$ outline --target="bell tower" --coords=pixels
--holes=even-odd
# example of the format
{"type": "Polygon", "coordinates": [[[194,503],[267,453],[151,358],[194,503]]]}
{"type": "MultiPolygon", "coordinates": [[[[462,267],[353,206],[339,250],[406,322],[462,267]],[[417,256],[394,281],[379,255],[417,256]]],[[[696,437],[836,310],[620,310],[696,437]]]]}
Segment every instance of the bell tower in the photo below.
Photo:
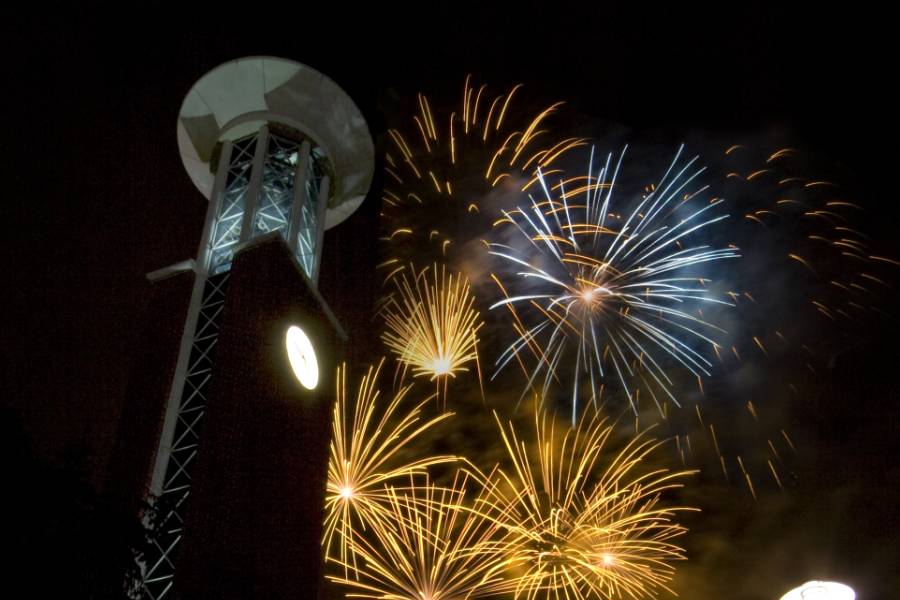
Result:
{"type": "Polygon", "coordinates": [[[182,310],[183,329],[179,340],[158,339],[139,369],[160,369],[152,385],[132,385],[120,436],[119,473],[131,480],[132,496],[142,496],[155,504],[153,552],[143,558],[142,596],[149,599],[180,598],[314,597],[319,578],[321,513],[325,487],[335,364],[348,337],[316,288],[325,231],[346,219],[365,200],[374,170],[374,151],[367,124],[351,98],[329,78],[305,65],[279,58],[253,57],[227,62],[204,75],[185,96],[177,122],[178,149],[189,177],[209,202],[197,258],[149,274],[157,288],[191,288],[190,299],[182,310]]]}

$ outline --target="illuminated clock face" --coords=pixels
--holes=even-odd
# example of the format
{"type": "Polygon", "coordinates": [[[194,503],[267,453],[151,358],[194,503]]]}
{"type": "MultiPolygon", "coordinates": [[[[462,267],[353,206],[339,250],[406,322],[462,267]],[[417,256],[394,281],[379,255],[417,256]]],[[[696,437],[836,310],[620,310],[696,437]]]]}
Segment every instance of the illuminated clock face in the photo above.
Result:
{"type": "Polygon", "coordinates": [[[286,334],[286,348],[290,364],[295,375],[302,386],[310,390],[314,389],[318,382],[318,364],[313,346],[309,338],[299,326],[290,326],[286,334]]]}

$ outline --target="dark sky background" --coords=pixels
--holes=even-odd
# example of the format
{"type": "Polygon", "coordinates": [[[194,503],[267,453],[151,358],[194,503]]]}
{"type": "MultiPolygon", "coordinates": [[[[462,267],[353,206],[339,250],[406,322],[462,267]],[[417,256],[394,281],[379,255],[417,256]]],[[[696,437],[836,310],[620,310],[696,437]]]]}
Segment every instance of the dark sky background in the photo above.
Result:
{"type": "MultiPolygon", "coordinates": [[[[894,32],[889,18],[854,6],[797,8],[720,4],[720,8],[689,8],[674,2],[664,7],[520,2],[511,6],[465,5],[315,9],[295,3],[284,10],[255,3],[244,9],[197,10],[143,5],[124,14],[96,9],[35,10],[6,16],[0,24],[7,71],[2,100],[5,116],[3,224],[2,401],[21,421],[36,457],[58,465],[72,443],[86,444],[99,474],[114,440],[123,388],[132,367],[130,350],[140,339],[146,273],[195,256],[206,205],[181,168],[175,141],[175,120],[184,94],[199,77],[223,61],[247,55],[276,55],[303,62],[330,76],[352,96],[364,113],[380,148],[386,124],[402,118],[408,100],[417,90],[456,98],[466,72],[501,89],[520,81],[543,102],[567,99],[572,130],[621,131],[668,144],[702,132],[718,138],[774,135],[824,159],[868,210],[866,229],[893,256],[898,256],[896,170],[894,32]]],[[[695,491],[706,512],[690,524],[697,532],[682,583],[682,598],[777,598],[790,584],[828,576],[856,585],[862,600],[893,597],[898,580],[897,445],[896,323],[890,322],[866,345],[840,360],[828,376],[835,385],[816,402],[816,409],[791,418],[804,423],[808,443],[796,464],[798,482],[790,492],[751,503],[713,480],[695,491]]],[[[333,270],[323,276],[322,291],[342,319],[359,325],[369,319],[366,304],[374,278],[362,268],[352,269],[358,279],[334,276],[342,268],[368,265],[365,247],[350,241],[373,228],[378,196],[374,193],[364,210],[325,238],[333,270]]]]}

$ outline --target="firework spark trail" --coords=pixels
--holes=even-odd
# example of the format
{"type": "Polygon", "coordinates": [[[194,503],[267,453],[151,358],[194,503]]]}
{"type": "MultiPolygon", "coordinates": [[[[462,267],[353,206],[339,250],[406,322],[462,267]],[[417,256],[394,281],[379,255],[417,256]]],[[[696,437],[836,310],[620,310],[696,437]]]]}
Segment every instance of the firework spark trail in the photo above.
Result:
{"type": "Polygon", "coordinates": [[[713,248],[694,238],[728,216],[713,214],[723,200],[715,199],[700,204],[705,187],[689,188],[705,169],[695,166],[697,156],[681,164],[682,146],[659,183],[641,199],[626,217],[612,213],[613,194],[625,151],[613,165],[611,154],[596,174],[592,149],[587,177],[563,180],[551,190],[540,171],[536,177],[544,196],[540,202],[529,194],[530,205],[505,213],[499,224],[511,224],[527,242],[521,250],[498,242],[490,244],[490,252],[515,269],[519,284],[527,286],[528,292],[510,295],[505,291],[517,282],[501,288],[505,297],[490,308],[508,307],[518,324],[533,316],[530,326],[518,330],[519,337],[497,358],[495,375],[527,349],[537,364],[531,372],[522,399],[543,371],[544,381],[540,395],[545,395],[566,351],[574,351],[575,370],[572,385],[572,419],[575,423],[581,376],[587,376],[595,403],[599,384],[607,376],[607,360],[637,413],[636,393],[629,389],[628,379],[638,376],[662,413],[654,385],[677,405],[661,356],[672,359],[698,378],[709,374],[712,363],[690,344],[700,342],[717,348],[718,344],[710,336],[723,330],[691,312],[704,304],[732,305],[708,292],[710,277],[690,272],[708,267],[710,263],[739,256],[735,248],[713,248]],[[570,183],[580,184],[567,192],[570,183]]]}
{"type": "Polygon", "coordinates": [[[399,362],[412,370],[414,377],[425,376],[436,382],[440,395],[441,387],[446,388],[447,380],[469,370],[468,364],[474,362],[480,383],[481,375],[477,352],[478,332],[482,323],[466,278],[458,274],[448,274],[444,266],[433,265],[429,278],[429,267],[419,271],[412,264],[407,271],[394,277],[395,292],[382,307],[386,328],[382,336],[384,342],[395,354],[399,362]]]}
{"type": "Polygon", "coordinates": [[[487,478],[491,502],[484,505],[496,511],[490,518],[507,532],[503,549],[507,553],[507,589],[516,598],[578,599],[623,597],[642,598],[656,595],[657,589],[667,589],[675,570],[671,562],[685,559],[683,551],[673,540],[687,531],[672,520],[679,513],[693,508],[660,506],[661,493],[681,486],[678,480],[690,473],[641,469],[645,460],[660,444],[639,434],[617,453],[606,456],[604,450],[613,430],[597,413],[584,415],[576,428],[566,428],[560,440],[546,414],[535,417],[537,462],[533,461],[531,451],[512,426],[497,421],[512,467],[509,473],[500,468],[487,478]]]}
{"type": "Polygon", "coordinates": [[[563,103],[558,102],[525,119],[514,108],[513,98],[522,86],[517,84],[507,93],[490,98],[485,85],[474,89],[468,76],[464,85],[461,105],[447,116],[446,127],[440,129],[427,97],[419,93],[413,136],[405,136],[399,129],[390,129],[386,159],[386,179],[383,191],[382,236],[388,255],[379,265],[387,279],[404,269],[406,264],[414,258],[431,262],[446,260],[450,249],[467,241],[458,237],[473,228],[460,226],[461,221],[469,221],[485,210],[480,201],[495,187],[518,178],[530,179],[538,168],[546,169],[567,152],[586,143],[580,138],[552,139],[546,124],[563,103]]]}
{"type": "Polygon", "coordinates": [[[505,563],[505,544],[497,537],[501,530],[494,522],[481,516],[478,506],[483,497],[471,501],[466,499],[469,476],[458,472],[450,487],[439,487],[426,481],[424,485],[411,484],[403,490],[389,488],[385,490],[387,519],[370,529],[367,536],[356,535],[351,543],[354,554],[361,558],[361,566],[353,568],[354,578],[349,577],[350,565],[337,559],[329,560],[344,568],[344,577],[329,575],[327,579],[352,588],[347,597],[407,600],[459,600],[494,595],[508,586],[502,574],[505,563]]]}
{"type": "MultiPolygon", "coordinates": [[[[723,192],[729,196],[736,218],[731,233],[745,252],[741,270],[734,273],[736,285],[744,290],[732,294],[736,307],[729,345],[732,351],[721,356],[723,365],[736,360],[747,373],[750,369],[766,370],[768,383],[765,393],[759,393],[761,384],[754,382],[753,402],[747,402],[747,413],[729,416],[729,423],[719,422],[722,441],[727,438],[729,464],[735,467],[736,481],[744,478],[752,496],[764,480],[783,490],[783,463],[795,450],[778,432],[783,426],[783,399],[802,395],[805,390],[826,385],[817,373],[836,355],[867,337],[896,303],[892,265],[881,260],[876,241],[865,231],[866,210],[850,198],[851,190],[812,174],[821,170],[814,158],[795,148],[784,148],[771,152],[749,146],[729,146],[722,160],[723,192]],[[751,483],[749,473],[759,473],[751,483]],[[739,424],[750,415],[745,427],[739,424]],[[741,438],[752,434],[755,440],[741,438]]],[[[735,395],[745,393],[746,380],[734,389],[735,395]]],[[[726,457],[720,456],[724,471],[726,457]]]]}
{"type": "MultiPolygon", "coordinates": [[[[799,301],[820,315],[856,334],[860,325],[886,314],[885,308],[893,302],[889,280],[896,274],[883,272],[887,264],[872,246],[872,240],[856,225],[865,213],[861,205],[845,200],[846,192],[833,183],[812,178],[805,174],[801,153],[793,148],[782,148],[768,156],[762,168],[757,168],[745,176],[735,171],[728,173],[728,179],[737,183],[737,193],[749,193],[751,200],[743,218],[764,229],[767,241],[789,260],[780,264],[771,261],[771,269],[781,269],[805,282],[806,286],[794,285],[806,293],[799,301]],[[801,266],[799,274],[791,265],[801,266]]],[[[729,160],[753,159],[754,152],[742,146],[732,146],[725,152],[729,160]]],[[[754,229],[753,234],[758,235],[760,230],[754,229]]]]}
{"type": "Polygon", "coordinates": [[[337,399],[334,407],[331,445],[325,503],[325,518],[322,544],[326,555],[348,567],[357,563],[350,551],[356,528],[367,529],[381,527],[392,518],[390,497],[384,486],[413,474],[424,474],[429,466],[456,461],[454,456],[427,456],[408,462],[398,461],[398,452],[427,430],[450,417],[452,412],[428,419],[423,418],[422,408],[431,398],[412,404],[406,397],[412,386],[403,386],[384,405],[379,398],[378,379],[384,360],[375,367],[371,367],[360,382],[355,401],[347,393],[345,366],[337,369],[337,399]]]}

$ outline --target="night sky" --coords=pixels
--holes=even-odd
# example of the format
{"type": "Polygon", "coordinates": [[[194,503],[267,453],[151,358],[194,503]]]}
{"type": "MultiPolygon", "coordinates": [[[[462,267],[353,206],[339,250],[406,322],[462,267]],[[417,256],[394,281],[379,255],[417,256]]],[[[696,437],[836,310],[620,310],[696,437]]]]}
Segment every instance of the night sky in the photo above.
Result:
{"type": "MultiPolygon", "coordinates": [[[[453,104],[468,72],[500,91],[520,81],[539,105],[566,99],[566,116],[557,126],[603,141],[675,145],[684,140],[761,140],[796,147],[819,160],[865,210],[864,227],[884,256],[900,256],[895,178],[896,136],[892,21],[885,16],[856,10],[856,6],[686,8],[678,3],[662,8],[521,2],[502,8],[479,4],[326,10],[293,4],[283,10],[257,4],[240,11],[142,7],[132,14],[87,10],[7,15],[0,26],[6,58],[4,172],[2,375],[4,415],[19,418],[36,461],[59,466],[73,444],[87,448],[92,483],[99,488],[116,433],[122,393],[133,365],[131,348],[140,342],[147,273],[195,256],[207,204],[183,172],[175,141],[175,121],[184,95],[199,77],[224,61],[248,55],[277,55],[304,63],[330,76],[356,101],[369,123],[378,151],[384,148],[385,128],[406,118],[416,91],[453,104]]],[[[705,512],[690,518],[689,558],[676,585],[682,598],[777,598],[792,585],[814,578],[831,578],[853,584],[862,600],[893,597],[900,578],[897,440],[896,319],[887,319],[863,341],[835,357],[816,396],[783,410],[802,441],[787,491],[767,493],[753,503],[742,488],[704,472],[687,497],[705,512]]],[[[350,329],[364,330],[377,292],[373,253],[379,195],[376,188],[355,217],[326,235],[322,293],[350,329]]]]}

